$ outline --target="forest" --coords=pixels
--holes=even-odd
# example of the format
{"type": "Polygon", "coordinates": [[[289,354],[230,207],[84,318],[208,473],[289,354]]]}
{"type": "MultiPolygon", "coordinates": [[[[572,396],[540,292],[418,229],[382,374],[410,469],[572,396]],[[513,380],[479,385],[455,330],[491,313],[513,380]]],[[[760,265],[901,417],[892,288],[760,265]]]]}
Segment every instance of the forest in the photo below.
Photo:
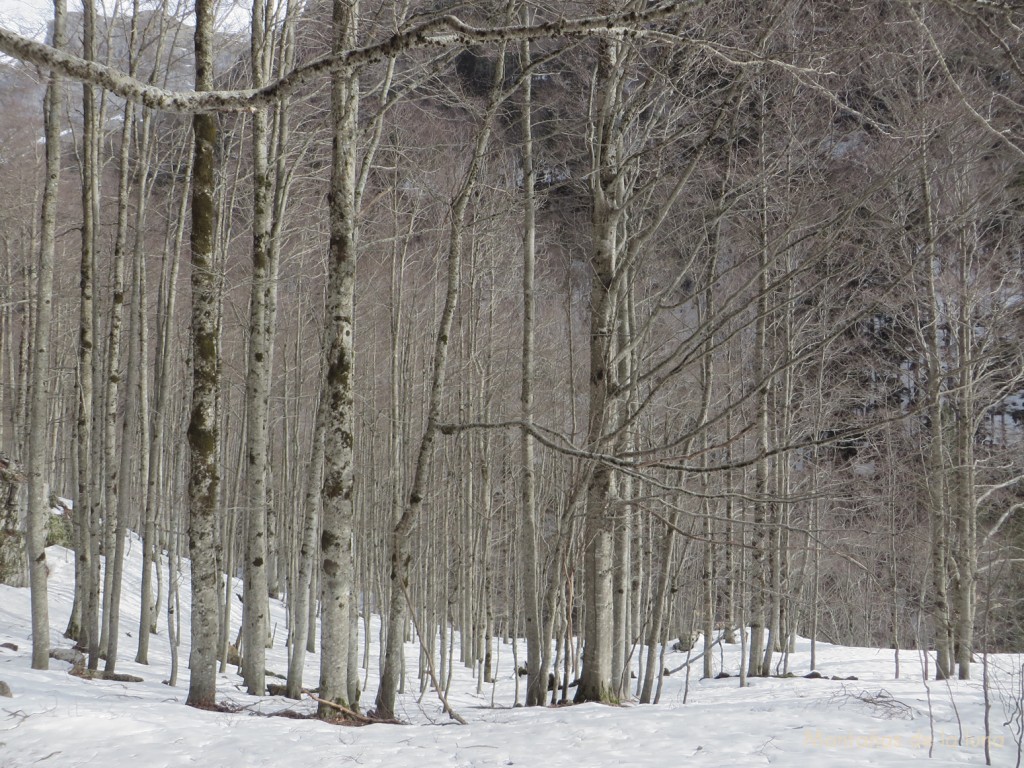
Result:
{"type": "MultiPolygon", "coordinates": [[[[44,38],[0,27],[0,583],[31,588],[32,668],[50,664],[47,545],[74,549],[74,607],[63,631],[99,677],[129,658],[146,665],[161,615],[173,649],[183,559],[190,561],[189,705],[217,706],[216,671],[237,663],[248,694],[267,693],[267,648],[287,648],[287,696],[316,687],[320,716],[395,720],[397,694],[418,680],[444,681],[457,663],[490,681],[492,638],[524,638],[524,703],[656,701],[670,649],[699,637],[740,648],[740,680],[785,674],[798,637],[815,642],[894,649],[924,649],[934,654],[933,678],[970,680],[981,652],[1024,651],[1024,8],[1002,0],[684,0],[332,0],[258,0],[225,16],[211,0],[54,3],[44,38]],[[121,622],[126,547],[139,540],[143,556],[138,627],[121,622]],[[372,617],[379,617],[375,700],[363,700],[360,636],[369,644],[372,617]],[[319,680],[302,679],[306,653],[320,653],[319,680]],[[287,605],[286,628],[270,623],[270,602],[287,605]],[[418,667],[407,665],[403,647],[418,640],[418,667]]],[[[713,653],[704,653],[702,675],[713,678],[713,653]]]]}

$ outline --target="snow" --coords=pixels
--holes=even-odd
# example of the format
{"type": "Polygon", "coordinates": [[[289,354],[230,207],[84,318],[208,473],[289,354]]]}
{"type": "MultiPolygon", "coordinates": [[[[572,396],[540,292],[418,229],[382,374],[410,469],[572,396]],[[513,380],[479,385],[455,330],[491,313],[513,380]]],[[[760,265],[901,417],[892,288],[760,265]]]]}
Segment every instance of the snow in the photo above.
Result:
{"type": "MultiPolygon", "coordinates": [[[[383,766],[387,768],[525,766],[556,768],[699,765],[704,766],[898,766],[927,757],[934,727],[933,766],[984,765],[983,695],[981,681],[922,682],[922,657],[915,651],[901,651],[901,678],[893,680],[893,650],[817,645],[818,669],[824,676],[857,676],[857,680],[759,678],[740,689],[737,679],[699,680],[700,662],[694,662],[688,688],[684,671],[666,678],[660,705],[611,707],[593,704],[554,708],[513,708],[515,682],[511,646],[495,639],[496,684],[478,684],[456,655],[450,704],[469,724],[461,726],[446,718],[432,690],[419,697],[415,676],[418,648],[411,642],[406,645],[409,690],[399,699],[398,716],[406,725],[336,726],[313,721],[261,716],[279,710],[312,712],[313,702],[247,696],[234,669],[218,678],[218,702],[240,708],[235,714],[200,711],[186,706],[189,623],[187,563],[183,563],[181,672],[178,688],[163,684],[171,668],[164,615],[151,642],[149,667],[133,663],[139,606],[141,546],[133,538],[127,557],[118,671],[144,678],[144,683],[89,681],[69,675],[70,664],[52,659],[50,671],[30,670],[29,590],[0,586],[0,643],[15,643],[18,651],[0,648],[0,680],[9,684],[14,698],[0,698],[0,767],[23,768],[40,764],[62,767],[195,766],[244,768],[334,765],[383,766]]],[[[1013,731],[1002,723],[1012,719],[1021,656],[992,656],[992,764],[1013,766],[1019,754],[1013,731]]],[[[68,647],[61,633],[72,605],[73,552],[56,547],[49,549],[51,645],[68,647]]],[[[271,610],[278,640],[266,659],[269,671],[286,669],[284,609],[275,601],[271,610]]],[[[364,709],[375,696],[379,625],[373,617],[369,683],[362,696],[364,709]]],[[[737,672],[739,646],[713,647],[715,671],[737,672]]],[[[799,676],[808,671],[810,642],[801,640],[789,662],[799,676]]],[[[307,658],[304,683],[315,687],[319,658],[307,658]]],[[[668,653],[666,666],[672,670],[688,660],[685,651],[668,653]]],[[[241,618],[236,604],[233,634],[241,618]]]]}

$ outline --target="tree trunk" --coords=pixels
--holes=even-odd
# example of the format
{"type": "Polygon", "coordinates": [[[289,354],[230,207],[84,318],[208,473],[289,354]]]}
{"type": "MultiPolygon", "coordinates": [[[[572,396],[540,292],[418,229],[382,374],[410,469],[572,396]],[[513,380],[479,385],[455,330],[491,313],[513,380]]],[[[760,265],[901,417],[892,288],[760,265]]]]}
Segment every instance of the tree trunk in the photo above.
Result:
{"type": "Polygon", "coordinates": [[[926,156],[922,156],[921,184],[925,218],[926,258],[922,259],[926,290],[922,332],[926,363],[926,386],[930,444],[926,455],[927,503],[931,537],[931,594],[927,597],[931,610],[936,652],[936,679],[947,679],[953,671],[952,626],[948,594],[949,570],[948,489],[944,455],[946,431],[943,399],[942,324],[940,320],[940,302],[935,283],[936,247],[937,236],[933,202],[926,165],[926,156]]]}
{"type": "MultiPolygon", "coordinates": [[[[333,128],[332,172],[329,199],[331,236],[326,321],[328,325],[324,393],[327,417],[324,434],[324,472],[320,570],[321,646],[320,696],[325,700],[351,708],[358,704],[358,694],[349,690],[350,603],[354,588],[353,534],[354,388],[354,290],[358,242],[356,182],[359,81],[355,71],[346,69],[335,74],[332,83],[331,111],[333,128]]],[[[334,51],[338,54],[355,46],[358,7],[344,0],[334,0],[334,51]]],[[[338,714],[322,703],[318,711],[320,718],[338,714]]]]}
{"type": "MultiPolygon", "coordinates": [[[[92,517],[95,511],[91,490],[91,476],[94,471],[92,446],[94,326],[96,322],[93,297],[93,280],[95,265],[96,228],[99,202],[97,150],[97,126],[94,87],[85,83],[82,98],[82,174],[81,197],[83,222],[81,231],[80,296],[77,384],[78,396],[76,424],[77,490],[75,501],[76,601],[79,611],[67,628],[66,636],[74,638],[81,647],[89,649],[99,621],[98,606],[94,594],[92,551],[92,517]]],[[[92,60],[95,56],[95,9],[93,0],[84,0],[82,21],[83,59],[92,60]]]]}
{"type": "MultiPolygon", "coordinates": [[[[542,595],[538,545],[534,438],[526,430],[521,433],[522,489],[522,520],[520,545],[523,559],[522,591],[524,602],[525,635],[527,646],[527,673],[526,706],[542,706],[545,701],[548,679],[547,668],[544,664],[544,644],[551,645],[543,632],[542,595]]],[[[536,223],[535,174],[533,158],[532,95],[531,76],[523,80],[521,129],[523,136],[523,279],[522,286],[523,308],[522,365],[520,404],[521,417],[524,423],[532,425],[534,405],[533,382],[534,374],[536,223]]],[[[524,40],[520,46],[521,67],[528,69],[531,60],[530,43],[524,40]]],[[[524,10],[524,23],[529,20],[524,10]]]]}
{"type": "Polygon", "coordinates": [[[311,600],[311,586],[317,558],[316,538],[319,529],[320,509],[322,494],[324,454],[324,424],[326,417],[322,399],[318,405],[312,455],[310,460],[303,509],[303,523],[297,575],[289,594],[289,606],[291,613],[291,632],[286,695],[291,698],[301,699],[303,667],[311,623],[308,618],[311,607],[315,610],[316,600],[311,600]]]}
{"type": "Polygon", "coordinates": [[[446,380],[450,336],[461,289],[461,272],[465,243],[467,214],[491,135],[494,119],[501,101],[501,86],[504,75],[504,46],[500,46],[490,101],[483,124],[476,138],[473,156],[461,187],[453,203],[450,228],[446,293],[434,347],[433,373],[427,406],[427,420],[417,453],[412,483],[407,501],[390,537],[390,586],[384,656],[380,682],[374,708],[377,718],[392,718],[404,661],[403,645],[408,614],[407,598],[411,552],[410,531],[423,503],[428,473],[432,461],[433,443],[437,435],[446,380]]]}
{"type": "Polygon", "coordinates": [[[19,588],[28,587],[28,578],[25,537],[21,528],[18,504],[19,488],[23,481],[20,465],[13,459],[1,457],[3,463],[0,467],[0,583],[19,588]]]}
{"type": "MultiPolygon", "coordinates": [[[[105,671],[112,674],[115,670],[119,641],[120,600],[123,577],[125,542],[128,532],[128,517],[131,505],[129,476],[135,451],[135,446],[140,418],[139,385],[140,368],[138,327],[134,327],[130,335],[126,397],[127,401],[123,423],[118,475],[121,486],[118,501],[115,550],[107,555],[107,567],[112,571],[109,625],[110,631],[105,671]]],[[[131,316],[136,324],[142,319],[141,294],[139,283],[139,268],[134,273],[131,309],[131,316]]]]}
{"type": "Polygon", "coordinates": [[[956,490],[956,529],[957,533],[956,556],[957,574],[955,599],[957,611],[954,643],[959,680],[970,679],[970,668],[973,654],[977,571],[977,498],[975,482],[976,393],[975,368],[975,304],[971,290],[973,242],[964,242],[962,236],[960,251],[956,325],[958,381],[954,455],[956,460],[953,476],[956,490]]]}
{"type": "MultiPolygon", "coordinates": [[[[199,707],[211,707],[215,705],[218,611],[218,578],[216,558],[216,519],[218,495],[220,446],[217,413],[217,393],[219,385],[217,287],[213,267],[217,219],[216,188],[217,117],[211,114],[196,114],[193,119],[194,152],[193,169],[191,244],[192,267],[192,402],[188,433],[190,452],[189,484],[189,549],[192,565],[191,675],[187,704],[199,707]]],[[[196,91],[211,90],[213,83],[213,3],[209,0],[197,0],[195,37],[196,91]]]]}
{"type": "MultiPolygon", "coordinates": [[[[620,63],[621,41],[601,40],[595,89],[597,93],[592,201],[593,274],[590,295],[591,317],[589,404],[587,446],[591,451],[600,452],[606,444],[603,438],[613,412],[610,391],[614,371],[609,364],[615,334],[615,284],[618,235],[624,194],[621,167],[621,139],[615,117],[623,71],[620,63]]],[[[586,613],[584,631],[585,640],[581,678],[575,696],[575,702],[596,701],[615,703],[617,686],[612,680],[613,596],[612,592],[613,550],[613,532],[608,506],[612,488],[612,472],[608,466],[599,463],[591,468],[587,484],[584,524],[584,566],[586,613]]]]}
{"type": "MultiPolygon", "coordinates": [[[[268,628],[267,527],[267,473],[269,426],[269,398],[273,328],[268,322],[268,301],[271,277],[273,273],[271,236],[273,213],[282,216],[284,212],[272,210],[272,187],[270,171],[268,113],[265,107],[252,113],[251,151],[253,172],[252,266],[246,395],[245,509],[247,518],[243,572],[242,675],[250,694],[263,695],[265,691],[265,659],[268,628]]],[[[268,55],[271,45],[265,38],[267,6],[265,0],[253,0],[252,9],[250,59],[253,88],[260,88],[266,80],[268,55]]]]}
{"type": "MultiPolygon", "coordinates": [[[[28,559],[32,633],[32,669],[48,670],[49,646],[49,620],[47,590],[48,569],[45,550],[46,530],[51,513],[49,504],[47,450],[50,431],[46,423],[49,406],[50,355],[49,340],[51,327],[58,196],[61,156],[61,137],[60,120],[62,79],[57,73],[51,73],[46,93],[44,113],[45,159],[46,177],[42,199],[40,248],[35,295],[35,325],[33,329],[26,470],[28,475],[29,503],[26,525],[26,552],[28,559]]],[[[54,48],[62,48],[65,42],[66,0],[54,0],[53,41],[54,48]]]]}
{"type": "MultiPolygon", "coordinates": [[[[121,382],[122,336],[125,295],[125,266],[126,262],[130,176],[130,151],[134,137],[135,105],[128,101],[124,107],[120,141],[118,173],[117,216],[113,260],[113,281],[107,344],[103,420],[103,465],[106,471],[103,524],[104,562],[100,654],[109,660],[111,618],[116,613],[113,607],[114,591],[121,588],[114,586],[115,568],[114,554],[118,547],[117,538],[123,526],[117,518],[121,508],[118,500],[122,491],[127,492],[127,485],[122,489],[121,459],[128,452],[123,450],[119,454],[117,436],[119,395],[121,382]]],[[[133,23],[129,46],[133,50],[135,41],[135,27],[133,23]]]]}

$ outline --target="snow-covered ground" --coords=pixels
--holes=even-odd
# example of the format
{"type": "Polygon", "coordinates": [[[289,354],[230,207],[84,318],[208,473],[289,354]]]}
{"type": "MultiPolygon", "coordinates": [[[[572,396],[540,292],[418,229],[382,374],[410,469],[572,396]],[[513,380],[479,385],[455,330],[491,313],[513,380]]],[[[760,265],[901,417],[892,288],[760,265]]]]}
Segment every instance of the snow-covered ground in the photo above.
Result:
{"type": "MultiPolygon", "coordinates": [[[[697,661],[688,685],[682,671],[666,679],[660,705],[611,707],[592,704],[557,708],[513,708],[515,683],[511,646],[495,640],[496,683],[479,686],[469,670],[456,661],[450,704],[469,724],[460,726],[445,716],[433,692],[408,692],[399,699],[398,716],[408,724],[348,727],[263,715],[279,710],[311,711],[313,703],[246,696],[235,671],[219,677],[219,702],[242,708],[231,714],[199,711],[186,706],[188,618],[187,583],[182,583],[182,671],[177,688],[163,684],[171,668],[164,616],[151,642],[150,666],[135,665],[140,561],[139,542],[133,540],[128,557],[118,671],[144,678],[142,683],[87,681],[69,674],[70,664],[52,659],[49,672],[30,670],[29,591],[0,586],[0,642],[18,645],[18,651],[0,647],[0,680],[9,684],[14,698],[0,698],[0,768],[92,766],[99,768],[183,766],[227,767],[352,765],[409,768],[424,766],[533,766],[577,768],[644,766],[901,766],[910,761],[927,759],[931,744],[933,765],[983,765],[984,709],[981,681],[923,684],[921,656],[912,650],[902,653],[901,679],[893,680],[893,651],[818,645],[818,668],[824,676],[856,676],[858,680],[759,679],[740,689],[736,678],[700,681],[697,661]]],[[[994,765],[1016,765],[1019,750],[1007,712],[1020,697],[1019,656],[993,656],[991,757],[994,765]]],[[[71,607],[73,560],[70,551],[49,549],[51,642],[56,648],[69,645],[61,635],[71,607]]],[[[278,641],[268,653],[268,670],[286,670],[284,608],[275,602],[271,611],[278,641]]],[[[716,671],[737,672],[739,647],[714,648],[716,671]]],[[[803,640],[790,662],[798,676],[808,671],[810,643],[803,640]]],[[[313,654],[307,661],[305,683],[315,686],[319,659],[313,654]]],[[[371,669],[377,669],[376,623],[371,623],[371,669]]],[[[408,669],[416,670],[417,646],[406,645],[408,669]]],[[[373,702],[376,675],[370,675],[363,706],[373,702]]],[[[685,652],[667,656],[670,670],[686,662],[685,652]]]]}

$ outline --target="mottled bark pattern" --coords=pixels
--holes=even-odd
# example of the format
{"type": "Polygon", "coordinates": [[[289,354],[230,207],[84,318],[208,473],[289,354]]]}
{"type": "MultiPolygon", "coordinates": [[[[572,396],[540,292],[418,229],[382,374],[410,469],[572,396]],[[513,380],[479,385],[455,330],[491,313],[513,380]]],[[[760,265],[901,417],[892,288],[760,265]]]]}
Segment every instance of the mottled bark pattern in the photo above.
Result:
{"type": "MultiPolygon", "coordinates": [[[[29,497],[29,505],[26,526],[26,552],[29,572],[32,636],[32,669],[48,669],[49,639],[49,621],[47,591],[48,566],[46,562],[45,541],[50,509],[47,478],[49,473],[47,458],[50,433],[47,422],[49,412],[50,364],[49,336],[51,330],[57,211],[61,156],[60,120],[62,88],[62,78],[54,72],[50,78],[45,99],[44,116],[46,177],[42,199],[40,252],[36,286],[36,322],[32,343],[27,468],[29,497]]],[[[66,0],[54,0],[53,42],[57,49],[64,44],[66,0]]]]}
{"type": "MultiPolygon", "coordinates": [[[[263,695],[265,691],[265,661],[268,630],[267,525],[267,473],[269,402],[273,329],[268,323],[268,295],[272,272],[272,194],[268,147],[269,138],[267,109],[256,109],[252,116],[251,154],[253,169],[252,270],[250,299],[249,342],[246,382],[246,402],[245,507],[247,519],[244,562],[243,601],[242,672],[249,694],[263,695]]],[[[266,11],[265,0],[253,0],[250,56],[253,84],[258,87],[265,81],[265,64],[268,42],[265,38],[266,11]]]]}
{"type": "MultiPolygon", "coordinates": [[[[189,479],[189,553],[192,561],[191,674],[187,703],[200,708],[215,705],[218,613],[218,587],[216,522],[219,476],[219,435],[217,413],[218,365],[216,279],[213,268],[217,212],[215,190],[217,119],[215,115],[199,114],[193,118],[194,143],[191,246],[192,266],[192,403],[188,431],[190,454],[189,479]]],[[[198,0],[196,7],[197,23],[195,32],[196,90],[209,89],[212,85],[212,48],[213,6],[211,0],[198,0]]]]}
{"type": "MultiPolygon", "coordinates": [[[[612,342],[616,334],[614,289],[619,225],[622,214],[623,188],[619,126],[615,113],[620,98],[623,72],[620,60],[621,42],[603,39],[600,44],[597,73],[594,137],[594,171],[591,184],[592,202],[593,273],[590,294],[591,316],[589,403],[587,445],[589,450],[599,453],[606,447],[603,436],[608,427],[613,403],[610,394],[612,370],[609,365],[612,342]]],[[[583,666],[574,701],[616,702],[617,685],[612,683],[613,596],[612,592],[613,552],[613,527],[607,510],[612,486],[612,471],[607,465],[598,464],[591,469],[586,493],[584,574],[586,607],[583,666]]]]}
{"type": "MultiPolygon", "coordinates": [[[[357,132],[359,83],[356,73],[347,69],[334,75],[331,94],[333,132],[331,181],[329,197],[330,231],[329,280],[326,312],[328,326],[325,387],[326,413],[324,440],[323,517],[321,539],[321,699],[352,707],[358,703],[358,691],[349,691],[350,602],[353,598],[353,565],[352,530],[353,521],[354,395],[354,296],[357,248],[356,195],[357,132]]],[[[345,0],[334,0],[334,49],[337,54],[354,46],[359,5],[345,0]]],[[[319,713],[321,717],[334,717],[337,713],[321,703],[319,713]]]]}
{"type": "Polygon", "coordinates": [[[675,15],[679,11],[674,5],[659,5],[642,12],[628,10],[613,14],[572,19],[559,18],[553,21],[529,26],[500,25],[495,27],[474,27],[451,15],[440,16],[396,33],[376,43],[359,48],[353,47],[323,56],[296,68],[263,88],[219,91],[213,91],[211,87],[189,91],[174,91],[143,83],[110,66],[88,61],[0,27],[0,53],[59,72],[73,79],[90,82],[122,97],[162,111],[183,113],[240,111],[268,104],[334,72],[378,62],[408,50],[430,47],[448,47],[497,41],[551,39],[604,31],[627,30],[641,24],[675,15]]]}

